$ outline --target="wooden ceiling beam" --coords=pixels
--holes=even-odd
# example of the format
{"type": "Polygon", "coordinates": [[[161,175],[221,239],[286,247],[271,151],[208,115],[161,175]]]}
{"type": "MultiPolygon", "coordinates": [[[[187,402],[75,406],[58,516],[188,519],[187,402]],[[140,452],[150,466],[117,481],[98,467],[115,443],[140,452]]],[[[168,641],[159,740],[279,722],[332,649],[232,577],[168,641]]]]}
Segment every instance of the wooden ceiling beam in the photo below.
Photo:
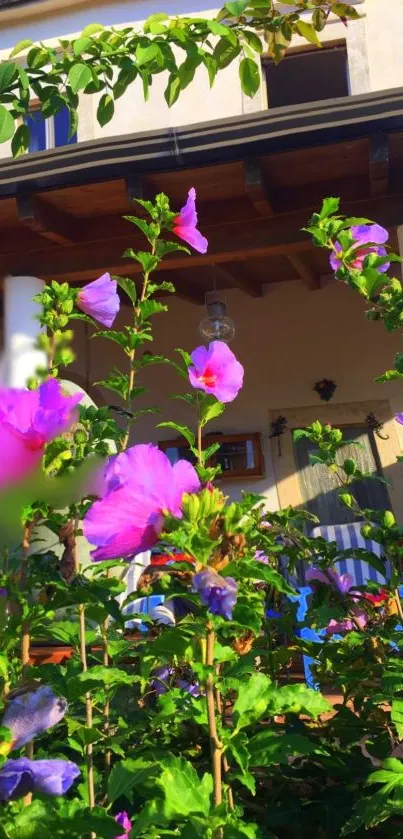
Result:
{"type": "Polygon", "coordinates": [[[185,279],[176,277],[174,281],[176,296],[192,304],[200,306],[204,304],[205,300],[205,291],[199,287],[192,286],[190,276],[185,279]]]}
{"type": "Polygon", "coordinates": [[[273,215],[274,211],[272,206],[266,181],[260,162],[255,159],[249,159],[244,162],[244,180],[245,192],[256,210],[260,215],[265,216],[273,215]]]}
{"type": "Polygon", "coordinates": [[[138,199],[144,199],[142,178],[138,175],[134,174],[126,177],[125,180],[126,197],[129,205],[132,206],[134,202],[138,199]]]}
{"type": "Polygon", "coordinates": [[[287,259],[299,276],[307,288],[312,291],[320,288],[320,275],[311,268],[300,254],[287,253],[287,259]]]}
{"type": "Polygon", "coordinates": [[[388,194],[389,182],[389,141],[386,135],[380,133],[371,136],[369,144],[369,166],[370,188],[371,197],[376,198],[383,197],[388,194]]]}
{"type": "Polygon", "coordinates": [[[262,285],[260,281],[251,275],[246,266],[233,261],[233,262],[219,264],[214,266],[216,272],[220,275],[232,286],[241,290],[251,297],[262,297],[262,285]]]}
{"type": "Polygon", "coordinates": [[[17,196],[17,209],[18,217],[21,223],[32,231],[49,240],[57,244],[66,244],[74,242],[79,238],[79,220],[41,198],[27,194],[17,196]]]}
{"type": "MultiPolygon", "coordinates": [[[[121,255],[127,243],[127,239],[112,242],[98,243],[92,246],[50,248],[45,251],[37,251],[4,256],[5,272],[13,274],[31,273],[44,279],[62,280],[67,278],[72,282],[82,282],[94,279],[106,270],[113,274],[122,274],[135,277],[140,271],[140,265],[133,261],[124,261],[121,255]]],[[[205,255],[197,254],[186,256],[173,256],[162,262],[159,271],[163,272],[177,271],[211,265],[212,255],[216,264],[241,262],[311,249],[312,245],[309,240],[299,240],[291,243],[255,246],[246,244],[235,250],[224,250],[205,255]]]]}

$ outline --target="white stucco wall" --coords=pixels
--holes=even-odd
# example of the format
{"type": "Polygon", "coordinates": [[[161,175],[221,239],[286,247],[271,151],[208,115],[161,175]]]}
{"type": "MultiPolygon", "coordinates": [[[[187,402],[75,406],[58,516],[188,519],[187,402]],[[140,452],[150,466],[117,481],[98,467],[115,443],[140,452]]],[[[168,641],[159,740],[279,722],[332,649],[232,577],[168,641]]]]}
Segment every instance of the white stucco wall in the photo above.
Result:
{"type": "MultiPolygon", "coordinates": [[[[226,294],[229,312],[236,325],[236,336],[231,346],[245,367],[244,387],[236,401],[227,406],[224,415],[208,428],[230,433],[260,431],[263,436],[266,470],[265,478],[247,482],[243,481],[225,482],[224,489],[236,498],[244,488],[265,494],[270,508],[277,508],[277,496],[270,458],[268,411],[274,409],[285,410],[292,407],[322,404],[313,390],[314,383],[323,378],[333,379],[338,385],[331,404],[376,399],[392,399],[393,410],[403,410],[403,388],[399,383],[377,384],[372,379],[392,366],[395,352],[402,349],[399,335],[387,335],[382,325],[365,320],[363,301],[346,287],[330,280],[320,291],[309,292],[299,281],[270,286],[266,295],[260,299],[251,298],[235,290],[226,294]]],[[[164,420],[192,423],[192,415],[183,402],[169,399],[172,393],[184,391],[184,382],[166,365],[146,368],[142,375],[142,384],[147,384],[150,389],[149,395],[140,404],[158,404],[162,416],[147,415],[134,429],[132,443],[175,438],[175,432],[154,428],[158,422],[164,420]]],[[[169,313],[154,318],[155,332],[154,351],[173,357],[175,348],[182,347],[190,351],[200,344],[198,325],[203,315],[204,309],[174,297],[170,303],[169,313]]],[[[114,344],[100,340],[90,342],[89,374],[92,381],[102,378],[108,366],[121,363],[122,357],[114,344]]],[[[83,360],[83,336],[77,327],[76,344],[79,356],[83,360]]],[[[104,393],[107,402],[117,403],[114,395],[104,393]]],[[[77,367],[84,373],[81,362],[77,367]]]]}
{"type": "MultiPolygon", "coordinates": [[[[101,129],[96,120],[97,97],[83,95],[80,109],[79,140],[188,124],[267,108],[267,98],[264,84],[252,101],[243,95],[240,88],[237,62],[218,74],[214,87],[210,90],[205,68],[199,68],[193,82],[170,110],[163,97],[167,74],[154,77],[150,100],[145,104],[140,83],[136,84],[117,102],[113,121],[101,129]]],[[[214,16],[218,8],[210,8],[205,0],[146,0],[93,3],[73,0],[69,6],[59,0],[44,0],[44,2],[0,13],[0,50],[0,58],[5,58],[15,43],[24,38],[29,38],[55,44],[58,38],[77,35],[87,24],[95,21],[107,26],[132,25],[141,27],[143,21],[152,13],[163,11],[173,15],[199,15],[214,16]]],[[[402,0],[388,0],[388,11],[385,15],[385,0],[352,0],[363,15],[361,21],[350,21],[347,28],[334,17],[320,35],[323,42],[346,40],[347,45],[351,91],[353,95],[380,89],[403,85],[403,55],[402,0]]],[[[10,155],[9,143],[0,147],[0,157],[10,155]]],[[[307,43],[296,37],[292,47],[298,48],[307,43]]]]}

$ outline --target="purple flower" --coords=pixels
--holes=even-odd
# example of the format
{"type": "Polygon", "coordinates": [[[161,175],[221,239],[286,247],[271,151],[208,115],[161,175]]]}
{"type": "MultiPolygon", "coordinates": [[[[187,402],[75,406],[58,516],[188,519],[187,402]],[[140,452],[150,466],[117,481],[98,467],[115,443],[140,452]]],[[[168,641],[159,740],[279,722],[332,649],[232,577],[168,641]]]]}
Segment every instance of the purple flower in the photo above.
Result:
{"type": "Polygon", "coordinates": [[[197,225],[198,219],[196,209],[196,192],[194,188],[189,189],[187,202],[180,212],[173,220],[173,231],[176,235],[194,248],[198,252],[205,254],[208,247],[208,241],[197,229],[197,225]]]}
{"type": "Polygon", "coordinates": [[[395,417],[395,418],[398,423],[403,425],[403,413],[397,413],[395,417]]]}
{"type": "Polygon", "coordinates": [[[347,573],[340,575],[338,573],[335,569],[329,568],[324,571],[314,568],[309,568],[306,573],[305,577],[307,582],[315,581],[316,580],[324,584],[331,586],[342,594],[348,593],[354,586],[354,581],[352,576],[347,573]]]}
{"type": "Polygon", "coordinates": [[[202,603],[207,606],[212,614],[219,615],[229,620],[232,619],[233,610],[236,603],[238,587],[236,581],[231,577],[222,577],[212,570],[206,567],[206,569],[194,575],[193,580],[196,591],[200,594],[202,603]]]}
{"type": "Polygon", "coordinates": [[[126,811],[123,811],[118,814],[115,817],[116,822],[124,828],[124,833],[118,835],[123,839],[128,839],[132,827],[132,823],[126,811]]]}
{"type": "Polygon", "coordinates": [[[351,609],[351,614],[354,618],[348,618],[338,621],[331,619],[326,629],[327,634],[331,635],[334,634],[338,634],[342,632],[354,630],[360,630],[364,629],[368,619],[364,611],[357,608],[351,609]]]}
{"type": "MultiPolygon", "coordinates": [[[[358,601],[361,596],[359,592],[354,592],[354,581],[352,576],[347,573],[339,575],[335,569],[329,568],[324,571],[313,568],[309,568],[306,573],[306,579],[308,583],[316,580],[331,587],[343,595],[350,594],[352,600],[358,601]]],[[[344,631],[350,631],[353,629],[364,628],[368,620],[365,612],[357,606],[353,606],[350,610],[351,617],[338,621],[332,619],[325,630],[329,634],[337,634],[344,631]]]]}
{"type": "MultiPolygon", "coordinates": [[[[389,237],[388,231],[379,225],[374,224],[372,225],[359,225],[351,227],[351,232],[352,236],[355,241],[354,248],[354,255],[350,262],[351,267],[355,269],[362,270],[364,261],[369,254],[374,253],[378,256],[386,256],[387,252],[383,246],[387,241],[389,237]]],[[[333,270],[338,270],[342,265],[342,260],[333,252],[330,257],[330,264],[333,270]]],[[[386,272],[390,266],[390,263],[385,263],[378,267],[379,272],[386,272]]],[[[335,242],[335,248],[338,253],[343,253],[343,248],[339,242],[335,242]]]]}
{"type": "Polygon", "coordinates": [[[109,273],[105,273],[95,281],[89,283],[80,290],[77,296],[76,304],[83,312],[96,320],[103,325],[109,328],[111,327],[120,308],[120,302],[117,290],[117,282],[111,278],[109,273]]]}
{"type": "Polygon", "coordinates": [[[17,749],[29,742],[43,732],[57,724],[65,715],[67,708],[66,700],[55,696],[51,687],[47,686],[42,686],[35,691],[17,696],[10,701],[1,720],[1,725],[10,729],[12,737],[10,749],[17,749]]]}
{"type": "Polygon", "coordinates": [[[263,563],[264,564],[268,564],[269,560],[266,554],[261,550],[256,550],[254,556],[255,560],[263,563]]]}
{"type": "Polygon", "coordinates": [[[95,561],[122,557],[126,558],[153,547],[156,543],[163,526],[165,514],[170,514],[178,518],[182,517],[182,499],[184,494],[197,491],[201,485],[194,467],[188,461],[179,460],[173,467],[166,455],[155,446],[149,443],[132,447],[124,453],[112,458],[105,471],[102,498],[94,503],[84,519],[84,533],[89,542],[98,548],[92,552],[92,557],[95,561]]]}
{"type": "MultiPolygon", "coordinates": [[[[175,678],[176,674],[176,669],[167,665],[162,665],[153,671],[153,678],[150,683],[151,687],[158,695],[162,695],[168,692],[171,687],[177,687],[196,698],[201,695],[200,687],[197,682],[191,682],[186,679],[180,678],[175,678]]],[[[193,676],[190,673],[190,678],[193,676]]]]}
{"type": "Polygon", "coordinates": [[[0,587],[0,597],[7,597],[8,595],[8,590],[6,588],[2,587],[0,587]]]}
{"type": "Polygon", "coordinates": [[[32,760],[25,758],[19,758],[6,761],[0,769],[0,801],[14,800],[31,792],[39,792],[57,796],[64,795],[69,789],[76,778],[81,774],[77,765],[71,762],[57,759],[51,760],[32,760]]]}
{"type": "Polygon", "coordinates": [[[207,347],[201,346],[195,349],[191,355],[193,366],[188,369],[190,384],[195,388],[203,390],[205,393],[214,395],[220,402],[227,403],[233,401],[236,397],[243,384],[244,369],[226,343],[219,341],[214,341],[207,347]]]}
{"type": "Polygon", "coordinates": [[[20,389],[0,389],[0,487],[6,486],[22,478],[38,467],[41,461],[46,443],[67,430],[76,418],[75,409],[83,394],[77,394],[68,397],[63,395],[60,383],[54,379],[49,379],[36,390],[20,389]]]}

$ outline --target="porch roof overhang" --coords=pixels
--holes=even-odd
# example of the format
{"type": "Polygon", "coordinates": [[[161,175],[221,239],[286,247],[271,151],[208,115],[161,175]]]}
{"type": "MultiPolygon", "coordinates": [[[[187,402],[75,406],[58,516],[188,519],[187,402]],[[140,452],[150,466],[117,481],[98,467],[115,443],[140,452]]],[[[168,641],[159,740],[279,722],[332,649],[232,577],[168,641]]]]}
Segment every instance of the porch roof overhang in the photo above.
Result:
{"type": "Polygon", "coordinates": [[[189,186],[197,187],[200,227],[211,243],[207,255],[173,255],[164,261],[162,270],[172,275],[180,295],[200,304],[211,285],[213,264],[217,288],[237,287],[254,296],[260,296],[265,283],[301,278],[309,288],[317,288],[320,275],[327,272],[327,254],[313,248],[307,236],[300,231],[326,194],[342,195],[342,209],[351,214],[370,216],[391,229],[403,222],[403,88],[394,90],[279,109],[178,128],[95,140],[0,162],[0,273],[28,274],[80,283],[94,278],[104,270],[134,275],[139,267],[120,256],[127,246],[142,246],[138,237],[122,216],[133,210],[133,197],[151,197],[160,190],[169,194],[173,208],[182,206],[189,186]]]}

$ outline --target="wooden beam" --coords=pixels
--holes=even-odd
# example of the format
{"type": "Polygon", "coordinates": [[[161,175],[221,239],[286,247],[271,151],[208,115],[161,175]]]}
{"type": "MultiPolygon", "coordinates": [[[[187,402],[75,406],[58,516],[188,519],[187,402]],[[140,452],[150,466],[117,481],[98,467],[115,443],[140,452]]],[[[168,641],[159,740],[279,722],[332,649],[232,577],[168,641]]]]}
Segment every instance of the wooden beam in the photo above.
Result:
{"type": "Polygon", "coordinates": [[[176,296],[184,300],[189,303],[200,306],[204,304],[205,300],[205,295],[204,290],[199,287],[192,286],[190,276],[185,280],[176,278],[174,280],[174,284],[176,292],[176,296]]]}
{"type": "Polygon", "coordinates": [[[125,178],[125,184],[127,201],[130,206],[138,199],[144,199],[143,190],[143,186],[141,177],[137,175],[130,175],[125,178]]]}
{"type": "Polygon", "coordinates": [[[251,275],[246,266],[239,264],[241,263],[233,262],[219,264],[214,266],[217,273],[223,277],[230,285],[243,291],[248,295],[254,297],[262,297],[262,285],[260,281],[251,275]]]}
{"type": "Polygon", "coordinates": [[[369,146],[369,167],[370,187],[371,197],[375,198],[386,196],[388,192],[389,180],[389,141],[386,135],[379,133],[371,136],[369,146]]]}
{"type": "Polygon", "coordinates": [[[256,159],[249,159],[244,162],[244,184],[246,193],[258,213],[263,216],[272,215],[274,211],[269,196],[267,186],[261,164],[256,159]]]}
{"type": "Polygon", "coordinates": [[[41,236],[57,244],[67,244],[78,240],[79,220],[39,197],[33,196],[27,194],[17,196],[17,206],[18,218],[23,225],[41,236]]]}
{"type": "Polygon", "coordinates": [[[320,277],[306,262],[301,255],[297,254],[287,253],[287,259],[309,290],[316,290],[320,288],[320,277]]]}

